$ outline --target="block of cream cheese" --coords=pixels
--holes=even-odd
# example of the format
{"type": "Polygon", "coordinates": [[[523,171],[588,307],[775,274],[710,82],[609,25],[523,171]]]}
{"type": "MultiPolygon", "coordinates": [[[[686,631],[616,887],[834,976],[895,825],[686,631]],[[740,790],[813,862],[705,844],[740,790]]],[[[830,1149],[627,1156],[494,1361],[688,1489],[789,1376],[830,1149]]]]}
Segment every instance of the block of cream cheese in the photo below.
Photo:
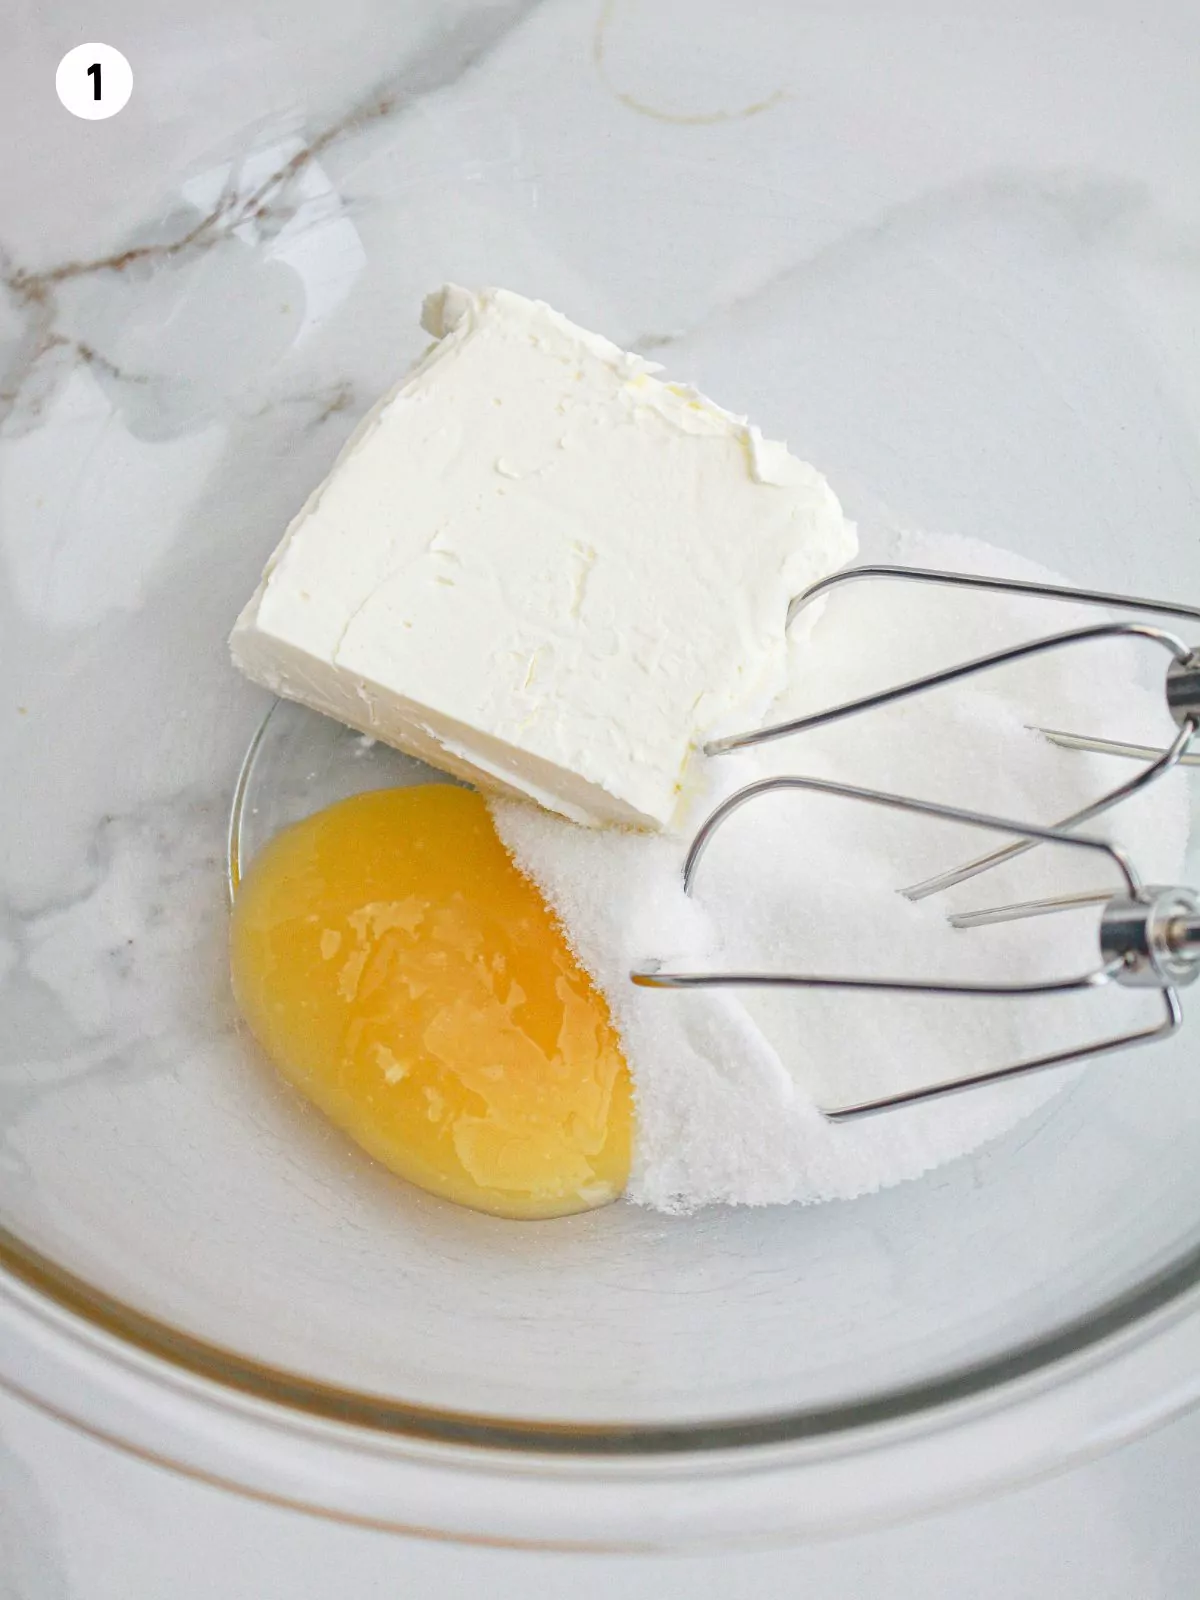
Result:
{"type": "Polygon", "coordinates": [[[426,300],[423,322],[436,341],[405,379],[375,406],[286,532],[232,633],[233,660],[254,680],[470,781],[532,799],[580,823],[669,827],[696,746],[711,733],[754,724],[785,681],[785,615],[790,597],[846,562],[856,550],[855,535],[821,474],[699,394],[653,376],[659,368],[574,325],[548,306],[496,288],[473,293],[449,286],[426,300]]]}

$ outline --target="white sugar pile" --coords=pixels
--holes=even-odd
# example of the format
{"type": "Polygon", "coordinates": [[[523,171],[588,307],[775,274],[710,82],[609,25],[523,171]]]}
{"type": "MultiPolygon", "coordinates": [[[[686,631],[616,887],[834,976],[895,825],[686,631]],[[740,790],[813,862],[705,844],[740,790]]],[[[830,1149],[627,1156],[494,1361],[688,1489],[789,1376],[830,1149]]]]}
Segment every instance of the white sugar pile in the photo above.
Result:
{"type": "MultiPolygon", "coordinates": [[[[981,809],[1001,816],[1054,822],[1135,772],[1127,762],[1064,751],[1028,729],[1035,724],[1160,745],[1174,735],[1161,687],[1166,657],[1144,645],[1106,641],[1003,670],[840,725],[706,762],[681,838],[587,831],[519,802],[493,801],[495,824],[514,857],[554,906],[577,953],[609,1000],[635,1081],[639,1129],[630,1198],[672,1212],[715,1202],[756,1204],[848,1198],[914,1177],[1002,1133],[1071,1081],[1069,1068],[849,1124],[830,1124],[818,1107],[930,1083],[1158,1018],[1156,996],[1117,991],[1030,1002],[931,999],[810,991],[653,991],[632,986],[629,969],[652,956],[680,965],[1018,980],[1082,972],[1098,964],[1095,911],[960,933],[947,924],[946,911],[1036,897],[1066,887],[1116,887],[1109,867],[1092,854],[1043,847],[946,895],[913,904],[895,891],[1007,841],[803,792],[770,795],[745,806],[714,838],[689,901],[681,892],[680,863],[694,829],[726,793],[763,774],[799,772],[981,809]]],[[[1098,620],[1098,613],[1032,601],[879,583],[847,586],[833,595],[809,639],[793,642],[791,684],[771,720],[803,713],[1023,639],[1098,620]]],[[[1147,880],[1172,881],[1180,872],[1189,830],[1185,781],[1178,773],[1094,826],[1128,846],[1147,880]]],[[[966,540],[900,535],[886,560],[1023,577],[1048,576],[1029,562],[966,540]]]]}

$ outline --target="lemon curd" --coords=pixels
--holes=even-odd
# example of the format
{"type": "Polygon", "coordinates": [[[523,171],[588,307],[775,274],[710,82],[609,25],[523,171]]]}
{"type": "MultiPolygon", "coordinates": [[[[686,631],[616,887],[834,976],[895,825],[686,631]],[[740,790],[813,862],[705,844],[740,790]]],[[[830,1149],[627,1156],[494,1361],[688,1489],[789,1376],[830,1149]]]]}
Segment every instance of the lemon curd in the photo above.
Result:
{"type": "Polygon", "coordinates": [[[283,830],[256,856],[234,899],[230,961],[236,1000],[252,1032],[283,1076],[374,1157],[405,1179],[460,1204],[509,1218],[546,1218],[593,1208],[617,1197],[628,1179],[633,1121],[630,1079],[606,1004],[576,960],[538,890],[516,869],[495,832],[481,795],[443,783],[360,793],[283,830]]]}

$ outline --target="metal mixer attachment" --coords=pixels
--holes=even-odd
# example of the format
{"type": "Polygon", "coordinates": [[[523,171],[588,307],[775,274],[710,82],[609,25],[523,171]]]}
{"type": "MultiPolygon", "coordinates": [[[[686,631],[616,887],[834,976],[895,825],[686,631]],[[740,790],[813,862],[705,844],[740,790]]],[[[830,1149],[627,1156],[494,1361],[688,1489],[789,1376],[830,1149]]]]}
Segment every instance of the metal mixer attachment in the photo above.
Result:
{"type": "MultiPolygon", "coordinates": [[[[1200,723],[1200,654],[1171,633],[1143,623],[1109,621],[1036,639],[792,720],[711,741],[704,748],[706,755],[715,756],[832,724],[1016,662],[1096,640],[1125,637],[1151,642],[1170,653],[1165,685],[1167,706],[1179,731],[1167,749],[1159,750],[1051,729],[1036,730],[1061,746],[1148,762],[1140,773],[1055,825],[1063,830],[1084,824],[1145,789],[1177,765],[1200,765],[1200,755],[1190,749],[1200,723]]],[[[930,569],[875,565],[846,569],[810,587],[790,603],[788,625],[806,608],[843,584],[882,580],[1008,593],[1200,622],[1200,608],[1119,594],[930,569]]],[[[902,890],[912,900],[924,899],[974,877],[1034,848],[1041,840],[1030,833],[993,852],[902,890]]]]}
{"type": "Polygon", "coordinates": [[[756,971],[685,971],[650,961],[630,973],[634,985],[658,989],[733,988],[753,987],[844,990],[1010,999],[1070,994],[1112,984],[1160,992],[1164,1017],[1157,1026],[1113,1035],[945,1083],[826,1110],[829,1119],[840,1121],[904,1106],[1158,1040],[1176,1032],[1183,1020],[1178,990],[1200,976],[1200,895],[1189,889],[1145,886],[1126,852],[1110,842],[1064,829],[1020,823],[977,812],[815,778],[783,776],[759,780],[735,792],[708,817],[693,841],[684,865],[684,889],[691,894],[700,862],[716,831],[738,810],[768,792],[806,790],[1010,835],[1026,847],[1045,843],[1104,856],[1116,869],[1122,882],[1116,890],[1004,906],[951,916],[954,926],[973,927],[1101,903],[1097,965],[1080,974],[1017,985],[866,976],[756,971]]]}
{"type": "MultiPolygon", "coordinates": [[[[793,720],[712,741],[704,752],[713,756],[829,725],[1009,664],[1095,640],[1125,637],[1151,642],[1169,653],[1165,701],[1179,732],[1166,749],[1158,750],[1050,729],[1037,730],[1059,745],[1145,761],[1136,776],[1053,826],[1041,826],[802,775],[767,778],[740,788],[711,814],[694,839],[684,867],[684,888],[691,894],[698,866],[717,829],[736,811],[765,793],[788,789],[813,791],[1011,836],[1003,847],[902,891],[916,901],[961,883],[1042,844],[1104,855],[1124,880],[1120,889],[1063,896],[953,915],[950,923],[964,929],[1099,904],[1098,964],[1082,974],[1023,984],[995,984],[867,976],[735,971],[678,971],[653,961],[630,973],[634,984],[652,988],[765,987],[848,990],[1011,999],[1073,993],[1111,985],[1158,990],[1165,1013],[1159,1025],[1100,1039],[938,1085],[826,1110],[831,1120],[844,1120],[927,1100],[1157,1040],[1176,1032],[1183,1018],[1178,991],[1200,975],[1200,897],[1191,889],[1144,886],[1129,856],[1111,842],[1072,831],[1150,785],[1179,764],[1200,764],[1191,747],[1200,724],[1200,654],[1174,635],[1142,622],[1107,621],[1040,638],[793,720]]],[[[788,624],[805,608],[842,584],[876,579],[1006,593],[1200,621],[1200,608],[1109,593],[936,570],[874,565],[847,569],[811,587],[791,602],[788,624]]]]}

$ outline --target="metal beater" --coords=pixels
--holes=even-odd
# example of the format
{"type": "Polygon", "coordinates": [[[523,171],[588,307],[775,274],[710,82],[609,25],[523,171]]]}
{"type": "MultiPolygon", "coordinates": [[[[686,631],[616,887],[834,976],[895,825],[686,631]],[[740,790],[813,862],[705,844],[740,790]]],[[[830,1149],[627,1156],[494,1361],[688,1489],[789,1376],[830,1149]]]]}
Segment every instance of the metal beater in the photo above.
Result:
{"type": "MultiPolygon", "coordinates": [[[[692,843],[682,871],[685,892],[691,894],[700,862],[717,829],[737,811],[764,794],[784,790],[807,790],[1012,836],[1006,846],[902,891],[909,899],[919,900],[974,877],[1043,843],[1104,855],[1121,874],[1120,889],[1080,893],[956,914],[948,919],[955,927],[970,928],[1101,904],[1098,932],[1099,964],[1083,974],[1016,985],[861,976],[733,971],[686,972],[649,961],[630,975],[636,985],[654,988],[757,987],[812,988],[1014,999],[1077,992],[1114,984],[1160,992],[1165,1019],[1157,1026],[1097,1040],[936,1085],[825,1111],[834,1122],[913,1104],[1161,1039],[1178,1031],[1183,1016],[1178,990],[1200,976],[1200,894],[1183,887],[1146,886],[1126,853],[1111,842],[1073,830],[1149,786],[1178,764],[1200,764],[1190,747],[1200,726],[1200,654],[1174,635],[1140,622],[1106,622],[1037,639],[790,721],[712,741],[704,753],[716,755],[820,727],[1037,655],[1102,638],[1130,637],[1155,643],[1170,654],[1165,687],[1167,706],[1179,730],[1171,744],[1162,751],[1048,729],[1038,730],[1062,746],[1148,761],[1140,774],[1054,826],[1041,826],[882,791],[800,776],[767,777],[737,790],[708,816],[692,843]]],[[[842,583],[879,579],[1005,592],[1200,621],[1200,608],[1061,586],[897,566],[863,566],[832,575],[798,596],[789,607],[788,625],[803,609],[842,583]]]]}

